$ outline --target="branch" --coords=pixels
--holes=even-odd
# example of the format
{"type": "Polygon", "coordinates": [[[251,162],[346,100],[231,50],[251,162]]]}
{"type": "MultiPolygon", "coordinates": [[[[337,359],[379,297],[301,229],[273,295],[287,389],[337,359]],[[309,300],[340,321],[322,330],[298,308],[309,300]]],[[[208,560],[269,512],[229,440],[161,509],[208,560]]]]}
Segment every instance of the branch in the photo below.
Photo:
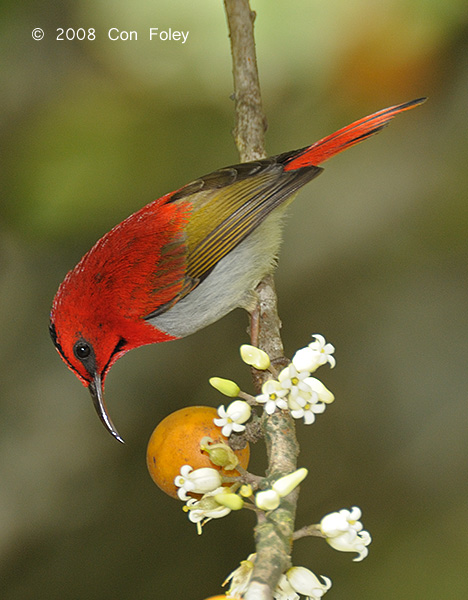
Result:
{"type": "Polygon", "coordinates": [[[263,110],[258,75],[253,28],[253,24],[256,15],[250,8],[248,0],[224,0],[230,36],[233,67],[235,109],[236,117],[236,126],[234,132],[234,137],[242,162],[246,162],[260,159],[266,156],[265,150],[264,135],[266,128],[266,120],[263,110]]]}
{"type": "MultiPolygon", "coordinates": [[[[264,134],[266,129],[266,119],[263,112],[257,67],[253,26],[256,14],[251,11],[248,0],[224,0],[231,42],[233,68],[236,121],[234,137],[242,162],[265,158],[264,134]]],[[[255,532],[257,557],[250,586],[245,595],[245,600],[272,600],[272,594],[282,574],[290,564],[290,555],[298,493],[297,489],[284,498],[277,509],[259,517],[255,532]]],[[[257,288],[258,305],[251,315],[251,342],[268,353],[273,365],[280,367],[285,363],[283,346],[280,334],[281,325],[277,310],[277,299],[272,275],[267,275],[257,288]]],[[[262,422],[268,457],[267,479],[273,481],[296,470],[298,450],[294,422],[289,413],[277,411],[269,417],[265,412],[262,422]]],[[[264,381],[271,377],[271,373],[253,370],[254,384],[258,394],[264,381]]]]}

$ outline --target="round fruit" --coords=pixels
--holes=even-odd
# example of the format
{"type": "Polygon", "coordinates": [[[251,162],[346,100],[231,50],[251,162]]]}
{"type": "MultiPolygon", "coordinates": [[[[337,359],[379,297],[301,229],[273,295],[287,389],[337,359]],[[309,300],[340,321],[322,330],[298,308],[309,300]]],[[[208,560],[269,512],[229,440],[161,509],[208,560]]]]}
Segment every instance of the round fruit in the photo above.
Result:
{"type": "MultiPolygon", "coordinates": [[[[205,467],[217,468],[224,476],[236,476],[240,474],[235,470],[227,471],[211,462],[207,453],[200,450],[200,442],[202,438],[209,437],[215,442],[228,442],[227,438],[221,434],[221,429],[214,424],[213,419],[218,417],[217,411],[214,407],[204,406],[194,406],[181,409],[169,415],[161,421],[152,434],[148,444],[147,453],[147,464],[150,475],[160,489],[176,499],[178,489],[174,483],[175,477],[180,474],[180,468],[184,465],[188,464],[194,469],[205,467]]],[[[247,468],[250,454],[248,443],[244,449],[235,451],[240,467],[247,468]]]]}

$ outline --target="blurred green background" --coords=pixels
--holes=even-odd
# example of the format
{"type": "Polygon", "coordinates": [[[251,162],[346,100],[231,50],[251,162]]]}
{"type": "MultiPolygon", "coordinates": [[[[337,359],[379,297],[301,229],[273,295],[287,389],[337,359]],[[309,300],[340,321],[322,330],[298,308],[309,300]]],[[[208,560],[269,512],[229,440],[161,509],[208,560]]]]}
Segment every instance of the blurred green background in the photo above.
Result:
{"type": "MultiPolygon", "coordinates": [[[[64,366],[50,342],[47,329],[51,301],[61,280],[97,238],[137,208],[203,174],[239,160],[232,138],[233,112],[230,50],[221,0],[81,2],[2,2],[0,28],[0,137],[2,192],[0,211],[1,432],[0,439],[0,595],[3,600],[63,599],[142,600],[170,597],[197,600],[218,592],[225,576],[252,551],[253,514],[245,511],[208,524],[200,538],[175,500],[163,496],[146,473],[145,448],[154,426],[171,411],[190,404],[220,405],[224,399],[207,385],[213,375],[233,378],[250,391],[249,373],[238,357],[238,346],[246,341],[247,316],[239,310],[198,334],[178,342],[136,350],[117,363],[106,383],[108,407],[127,446],[117,444],[99,424],[87,392],[64,366]],[[149,40],[149,26],[190,32],[186,44],[149,40]],[[95,41],[56,41],[58,28],[96,28],[95,41]],[[138,31],[138,41],[110,41],[106,34],[110,27],[138,31]],[[32,40],[31,31],[38,26],[46,31],[43,41],[32,40]]],[[[283,1],[255,0],[257,49],[264,104],[269,124],[267,142],[270,155],[304,146],[362,116],[389,105],[428,95],[426,105],[399,117],[382,134],[328,163],[324,174],[305,189],[291,208],[277,278],[285,346],[289,356],[319,331],[336,345],[337,368],[317,374],[335,393],[337,400],[312,427],[297,427],[302,447],[299,463],[311,469],[300,498],[298,526],[317,521],[327,512],[356,504],[363,508],[363,522],[374,538],[368,558],[360,565],[316,539],[297,542],[292,560],[334,580],[329,598],[368,600],[398,598],[467,598],[468,520],[468,422],[466,360],[468,349],[467,197],[468,187],[468,9],[465,0],[389,0],[283,1]]],[[[252,470],[260,473],[265,463],[262,444],[253,450],[252,470]]]]}

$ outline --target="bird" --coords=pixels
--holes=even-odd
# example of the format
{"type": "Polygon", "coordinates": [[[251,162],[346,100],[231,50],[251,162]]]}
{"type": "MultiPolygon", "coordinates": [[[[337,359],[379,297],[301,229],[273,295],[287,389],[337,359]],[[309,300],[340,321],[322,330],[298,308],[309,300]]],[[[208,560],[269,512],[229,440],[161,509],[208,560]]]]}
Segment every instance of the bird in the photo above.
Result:
{"type": "Polygon", "coordinates": [[[262,159],[221,168],[151,202],[124,220],[99,239],[67,275],[59,287],[52,304],[49,331],[56,349],[65,363],[88,389],[100,420],[115,439],[124,443],[109,415],[104,399],[104,381],[112,365],[127,352],[140,346],[183,338],[213,323],[238,307],[251,311],[255,305],[255,286],[276,267],[286,209],[301,188],[322,172],[321,164],[333,156],[378,133],[398,114],[422,104],[427,98],[418,99],[386,108],[361,119],[307,147],[262,159]]]}

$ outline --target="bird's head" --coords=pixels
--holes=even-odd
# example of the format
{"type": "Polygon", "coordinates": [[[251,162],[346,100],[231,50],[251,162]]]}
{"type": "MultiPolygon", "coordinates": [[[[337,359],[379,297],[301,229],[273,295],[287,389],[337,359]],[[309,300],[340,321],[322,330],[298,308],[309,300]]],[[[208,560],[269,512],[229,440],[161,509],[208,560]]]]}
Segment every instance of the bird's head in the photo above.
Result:
{"type": "Polygon", "coordinates": [[[89,282],[89,270],[81,268],[81,264],[68,274],[55,296],[50,318],[50,334],[58,352],[65,363],[89,390],[98,416],[108,431],[119,441],[123,441],[108,414],[104,400],[104,381],[112,365],[129,350],[147,344],[164,341],[173,338],[151,326],[137,311],[129,298],[122,302],[122,296],[116,293],[107,282],[103,285],[95,281],[92,287],[89,282]]]}
{"type": "Polygon", "coordinates": [[[130,349],[126,340],[110,328],[94,322],[77,321],[75,314],[67,317],[64,311],[58,312],[52,310],[49,332],[58,352],[65,363],[89,390],[96,410],[100,419],[109,432],[119,441],[123,441],[108,414],[104,400],[104,382],[107,374],[114,363],[130,349]]]}

